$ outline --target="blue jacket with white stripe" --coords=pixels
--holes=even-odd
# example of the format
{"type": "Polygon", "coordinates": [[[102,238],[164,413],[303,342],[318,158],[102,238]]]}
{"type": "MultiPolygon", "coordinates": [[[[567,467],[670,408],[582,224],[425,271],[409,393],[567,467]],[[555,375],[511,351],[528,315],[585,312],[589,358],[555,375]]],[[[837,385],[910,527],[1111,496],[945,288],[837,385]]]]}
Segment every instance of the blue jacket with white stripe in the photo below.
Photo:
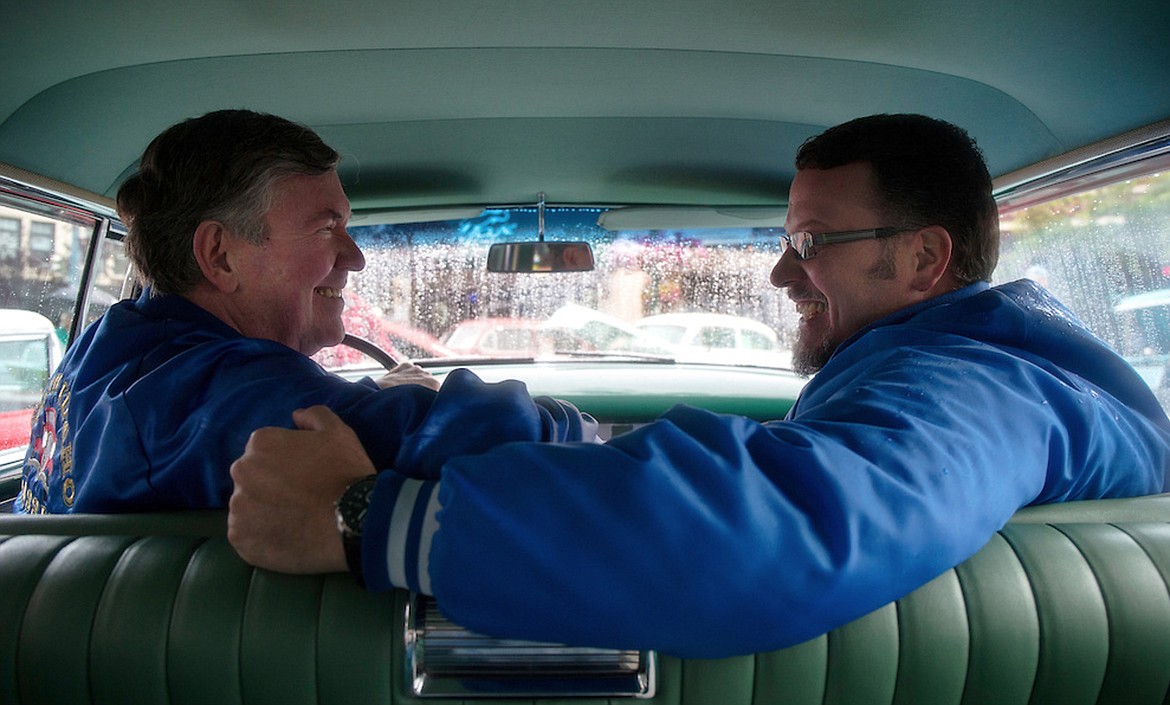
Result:
{"type": "Polygon", "coordinates": [[[381,473],[363,539],[365,578],[372,590],[401,585],[433,594],[445,615],[469,628],[498,636],[618,648],[652,648],[683,656],[710,657],[775,650],[817,636],[899,598],[974,554],[1020,508],[1028,504],[1162,492],[1170,465],[1170,421],[1137,373],[1037,285],[1024,281],[993,288],[980,283],[895,313],[865,328],[839,347],[784,420],[766,423],[679,406],[656,421],[602,445],[517,443],[447,462],[437,483],[381,473]],[[411,527],[401,536],[390,524],[411,527]]]}

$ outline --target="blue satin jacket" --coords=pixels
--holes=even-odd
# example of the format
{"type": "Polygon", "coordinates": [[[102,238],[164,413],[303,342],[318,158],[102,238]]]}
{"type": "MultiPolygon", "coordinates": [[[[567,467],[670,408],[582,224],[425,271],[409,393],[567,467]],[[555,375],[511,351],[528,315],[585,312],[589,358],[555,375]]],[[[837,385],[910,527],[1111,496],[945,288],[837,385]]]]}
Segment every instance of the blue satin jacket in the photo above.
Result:
{"type": "Polygon", "coordinates": [[[446,463],[439,482],[409,480],[381,473],[363,544],[366,583],[374,590],[397,584],[432,593],[446,616],[474,630],[501,636],[619,648],[652,648],[683,656],[712,657],[772,650],[808,640],[903,596],[976,553],[1017,509],[1035,503],[1163,492],[1170,463],[1170,421],[1135,371],[1038,286],[1024,281],[993,288],[980,283],[893,314],[846,340],[807,386],[786,420],[765,423],[679,406],[656,421],[602,445],[517,443],[446,463]],[[412,511],[407,546],[389,530],[394,512],[412,511]],[[410,551],[412,540],[430,550],[410,551]]]}
{"type": "Polygon", "coordinates": [[[232,488],[229,466],[242,452],[251,431],[263,426],[292,427],[291,411],[316,404],[328,405],[353,427],[375,463],[415,477],[435,477],[443,462],[456,454],[481,452],[506,440],[556,441],[590,439],[595,425],[569,404],[546,398],[532,399],[520,382],[485,384],[467,370],[452,372],[438,392],[413,384],[382,390],[369,378],[353,384],[327,372],[305,355],[276,342],[244,337],[214,316],[178,295],[151,296],[146,292],[137,300],[117,303],[69,349],[36,411],[17,510],[30,513],[123,512],[226,507],[232,488]]]}

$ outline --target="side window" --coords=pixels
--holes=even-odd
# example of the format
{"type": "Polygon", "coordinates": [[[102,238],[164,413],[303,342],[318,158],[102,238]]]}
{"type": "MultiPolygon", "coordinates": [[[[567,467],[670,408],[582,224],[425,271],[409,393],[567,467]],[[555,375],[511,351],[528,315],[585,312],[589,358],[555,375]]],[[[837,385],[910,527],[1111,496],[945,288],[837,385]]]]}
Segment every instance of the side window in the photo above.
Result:
{"type": "Polygon", "coordinates": [[[770,339],[763,335],[755,331],[747,330],[742,330],[741,334],[743,341],[743,347],[754,350],[770,350],[775,347],[770,339]]]}
{"type": "Polygon", "coordinates": [[[31,220],[29,224],[28,246],[34,261],[39,261],[51,264],[56,254],[56,245],[58,225],[56,222],[41,220],[31,220]]]}
{"type": "MultiPolygon", "coordinates": [[[[65,344],[77,307],[78,295],[92,238],[98,231],[99,221],[95,218],[30,201],[24,202],[0,192],[0,308],[35,312],[49,320],[56,330],[58,339],[65,344]]],[[[107,239],[101,249],[102,261],[93,274],[89,308],[83,326],[93,320],[119,298],[127,269],[120,241],[107,239]]]]}
{"type": "Polygon", "coordinates": [[[1001,207],[1001,256],[995,283],[1027,277],[1045,286],[1102,338],[1125,356],[1157,393],[1165,406],[1170,406],[1170,377],[1165,373],[1170,360],[1170,170],[1098,185],[1021,207],[1001,207]]]}
{"type": "Polygon", "coordinates": [[[725,349],[734,348],[736,344],[736,337],[734,329],[723,327],[712,327],[701,328],[697,338],[697,342],[700,346],[708,348],[716,348],[725,349]]]}
{"type": "Polygon", "coordinates": [[[22,221],[18,218],[4,215],[0,220],[0,262],[7,264],[13,262],[18,258],[21,247],[21,231],[22,221]]]}
{"type": "Polygon", "coordinates": [[[29,442],[32,412],[39,401],[44,384],[61,359],[79,308],[79,294],[86,272],[90,271],[89,304],[78,330],[94,320],[120,297],[128,269],[120,240],[105,238],[97,252],[101,261],[89,271],[86,265],[93,238],[102,236],[104,223],[99,217],[59,204],[53,206],[40,199],[25,199],[18,194],[0,189],[0,451],[21,448],[29,442]]]}

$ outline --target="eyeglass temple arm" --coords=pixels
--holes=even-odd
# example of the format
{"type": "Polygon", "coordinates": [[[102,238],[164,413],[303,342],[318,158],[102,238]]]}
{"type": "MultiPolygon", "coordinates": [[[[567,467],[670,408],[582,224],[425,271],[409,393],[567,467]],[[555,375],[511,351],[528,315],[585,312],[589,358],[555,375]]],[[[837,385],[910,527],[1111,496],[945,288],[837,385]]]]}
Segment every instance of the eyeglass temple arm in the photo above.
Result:
{"type": "Polygon", "coordinates": [[[827,233],[813,236],[812,240],[814,244],[832,244],[867,239],[876,239],[888,234],[891,234],[897,230],[893,228],[880,228],[876,229],[868,229],[831,233],[827,233]]]}

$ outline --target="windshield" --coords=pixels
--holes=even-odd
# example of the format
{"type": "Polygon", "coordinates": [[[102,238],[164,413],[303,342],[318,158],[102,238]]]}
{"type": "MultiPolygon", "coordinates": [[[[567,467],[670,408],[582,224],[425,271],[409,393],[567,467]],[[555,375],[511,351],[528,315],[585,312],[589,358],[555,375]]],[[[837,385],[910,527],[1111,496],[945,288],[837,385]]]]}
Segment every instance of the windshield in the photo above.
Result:
{"type": "MultiPolygon", "coordinates": [[[[583,272],[495,273],[486,271],[491,244],[540,238],[540,221],[536,207],[486,210],[474,218],[434,222],[350,226],[349,231],[366,255],[366,270],[351,276],[347,297],[346,331],[383,347],[398,359],[511,358],[564,359],[611,356],[778,367],[788,366],[787,342],[797,319],[781,292],[769,284],[768,275],[779,255],[778,228],[729,228],[611,231],[597,225],[603,208],[547,208],[544,212],[544,238],[549,241],[586,241],[594,248],[595,270],[583,272]],[[642,321],[660,314],[672,314],[669,328],[642,321]]],[[[359,353],[340,347],[321,352],[317,357],[329,368],[361,363],[359,353]]]]}
{"type": "MultiPolygon", "coordinates": [[[[546,208],[543,235],[549,241],[587,241],[593,246],[596,270],[585,272],[511,274],[487,272],[487,255],[491,244],[540,238],[538,208],[486,209],[467,218],[432,222],[352,226],[349,230],[367,255],[367,269],[352,276],[347,299],[346,330],[381,346],[399,359],[570,359],[584,357],[664,358],[680,361],[788,368],[798,317],[783,291],[772,287],[767,278],[779,255],[780,227],[723,227],[611,230],[598,225],[621,213],[603,208],[546,208]]],[[[1107,342],[1126,356],[1170,405],[1170,255],[1170,176],[1163,170],[1154,172],[1113,183],[1095,184],[1021,207],[1009,201],[1001,204],[1001,257],[992,285],[1027,277],[1047,287],[1107,342]]],[[[321,352],[317,359],[330,368],[373,365],[353,349],[341,346],[321,352]]]]}

